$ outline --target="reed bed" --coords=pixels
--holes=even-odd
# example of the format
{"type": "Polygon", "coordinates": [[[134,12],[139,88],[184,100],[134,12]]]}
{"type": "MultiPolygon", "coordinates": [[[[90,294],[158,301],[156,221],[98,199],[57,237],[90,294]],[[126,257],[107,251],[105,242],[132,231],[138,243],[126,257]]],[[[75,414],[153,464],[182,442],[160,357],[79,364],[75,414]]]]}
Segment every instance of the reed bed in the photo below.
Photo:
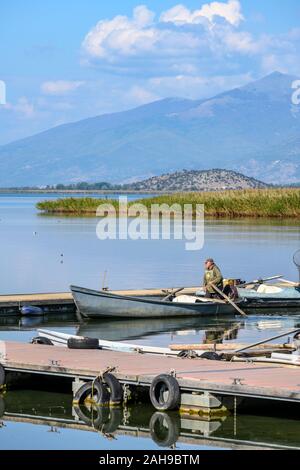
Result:
{"type": "MultiPolygon", "coordinates": [[[[196,204],[203,204],[206,216],[221,218],[240,218],[244,217],[263,218],[300,218],[300,189],[295,189],[273,189],[251,190],[238,190],[214,192],[208,192],[176,193],[172,194],[140,199],[128,202],[128,206],[138,203],[143,204],[149,211],[149,215],[152,204],[167,204],[171,206],[174,204],[179,204],[183,210],[184,204],[192,204],[194,213],[196,213],[196,204]]],[[[118,214],[118,200],[110,199],[82,198],[64,198],[55,200],[39,202],[36,207],[42,211],[49,214],[95,215],[97,208],[100,204],[111,204],[115,209],[118,214]]]]}

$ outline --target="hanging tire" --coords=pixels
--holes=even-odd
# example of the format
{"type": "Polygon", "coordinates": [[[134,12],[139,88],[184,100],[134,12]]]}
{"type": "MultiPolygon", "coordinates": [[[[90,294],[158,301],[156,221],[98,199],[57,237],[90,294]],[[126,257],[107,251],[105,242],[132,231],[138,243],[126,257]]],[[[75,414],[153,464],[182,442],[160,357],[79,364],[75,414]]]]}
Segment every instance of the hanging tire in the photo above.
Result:
{"type": "Polygon", "coordinates": [[[31,344],[51,345],[53,346],[53,343],[49,338],[45,337],[34,337],[33,339],[32,337],[31,344]]]}
{"type": "Polygon", "coordinates": [[[152,404],[157,410],[162,411],[173,410],[178,409],[180,402],[180,389],[177,380],[173,376],[165,374],[161,374],[154,378],[151,384],[149,393],[150,395],[150,399],[152,404]]]}
{"type": "Polygon", "coordinates": [[[149,427],[151,436],[153,441],[160,447],[170,447],[176,443],[178,439],[180,434],[180,430],[179,419],[172,416],[166,413],[160,412],[155,412],[152,416],[149,423],[149,427]]]}
{"type": "Polygon", "coordinates": [[[208,352],[204,352],[200,357],[202,359],[212,360],[219,361],[221,360],[221,355],[220,355],[215,352],[211,351],[206,351],[208,352]]]}
{"type": "Polygon", "coordinates": [[[103,379],[106,385],[108,386],[110,394],[110,405],[114,406],[121,404],[123,400],[123,390],[121,385],[118,379],[112,374],[108,372],[103,374],[103,379]]]}
{"type": "Polygon", "coordinates": [[[86,337],[82,338],[74,337],[72,337],[67,340],[67,344],[68,348],[73,349],[99,349],[99,340],[96,338],[90,338],[86,337]]]}
{"type": "Polygon", "coordinates": [[[4,384],[5,386],[6,380],[6,376],[4,367],[0,364],[0,386],[1,388],[4,384]]]}
{"type": "Polygon", "coordinates": [[[110,395],[108,390],[105,384],[101,380],[97,379],[97,380],[88,382],[81,386],[76,392],[74,396],[74,402],[79,404],[84,404],[84,402],[88,400],[92,403],[99,405],[105,405],[109,403],[110,395]]]}

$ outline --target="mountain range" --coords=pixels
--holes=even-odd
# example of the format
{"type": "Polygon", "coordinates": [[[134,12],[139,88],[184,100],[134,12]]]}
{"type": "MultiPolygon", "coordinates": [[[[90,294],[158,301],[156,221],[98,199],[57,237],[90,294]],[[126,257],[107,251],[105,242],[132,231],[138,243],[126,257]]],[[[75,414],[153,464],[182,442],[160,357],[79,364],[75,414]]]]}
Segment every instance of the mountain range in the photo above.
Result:
{"type": "Polygon", "coordinates": [[[268,183],[280,184],[300,182],[300,106],[292,105],[292,84],[296,77],[275,72],[266,77],[242,87],[225,92],[209,99],[191,100],[176,98],[163,99],[128,111],[103,115],[56,127],[35,135],[0,147],[0,187],[82,182],[105,181],[115,183],[128,183],[158,175],[180,171],[183,167],[187,170],[204,170],[212,168],[223,168],[240,172],[268,183]]]}

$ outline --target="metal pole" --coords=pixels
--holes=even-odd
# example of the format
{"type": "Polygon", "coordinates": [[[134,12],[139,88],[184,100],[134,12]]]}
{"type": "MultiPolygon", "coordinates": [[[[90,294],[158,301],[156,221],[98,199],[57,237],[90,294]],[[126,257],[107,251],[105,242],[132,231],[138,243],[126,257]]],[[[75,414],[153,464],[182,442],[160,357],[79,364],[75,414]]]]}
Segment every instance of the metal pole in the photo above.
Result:
{"type": "Polygon", "coordinates": [[[232,353],[239,353],[252,348],[256,346],[258,346],[262,344],[267,343],[273,340],[277,339],[293,334],[300,332],[300,329],[296,329],[298,330],[292,330],[276,336],[272,337],[256,343],[254,343],[245,347],[241,349],[236,350],[232,353]]]}

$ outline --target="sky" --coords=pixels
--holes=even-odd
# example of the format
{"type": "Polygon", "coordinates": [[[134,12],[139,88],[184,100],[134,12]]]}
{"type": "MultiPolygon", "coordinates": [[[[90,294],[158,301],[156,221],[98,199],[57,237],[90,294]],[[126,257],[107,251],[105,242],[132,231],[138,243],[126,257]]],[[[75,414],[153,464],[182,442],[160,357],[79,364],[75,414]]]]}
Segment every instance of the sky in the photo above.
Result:
{"type": "Polygon", "coordinates": [[[97,115],[125,110],[167,97],[180,97],[192,99],[208,98],[226,90],[242,85],[276,71],[300,77],[300,0],[222,0],[218,1],[184,0],[180,3],[175,0],[109,0],[0,0],[0,145],[32,135],[55,126],[97,115]],[[6,101],[4,105],[4,84],[6,91],[6,101]]]}

